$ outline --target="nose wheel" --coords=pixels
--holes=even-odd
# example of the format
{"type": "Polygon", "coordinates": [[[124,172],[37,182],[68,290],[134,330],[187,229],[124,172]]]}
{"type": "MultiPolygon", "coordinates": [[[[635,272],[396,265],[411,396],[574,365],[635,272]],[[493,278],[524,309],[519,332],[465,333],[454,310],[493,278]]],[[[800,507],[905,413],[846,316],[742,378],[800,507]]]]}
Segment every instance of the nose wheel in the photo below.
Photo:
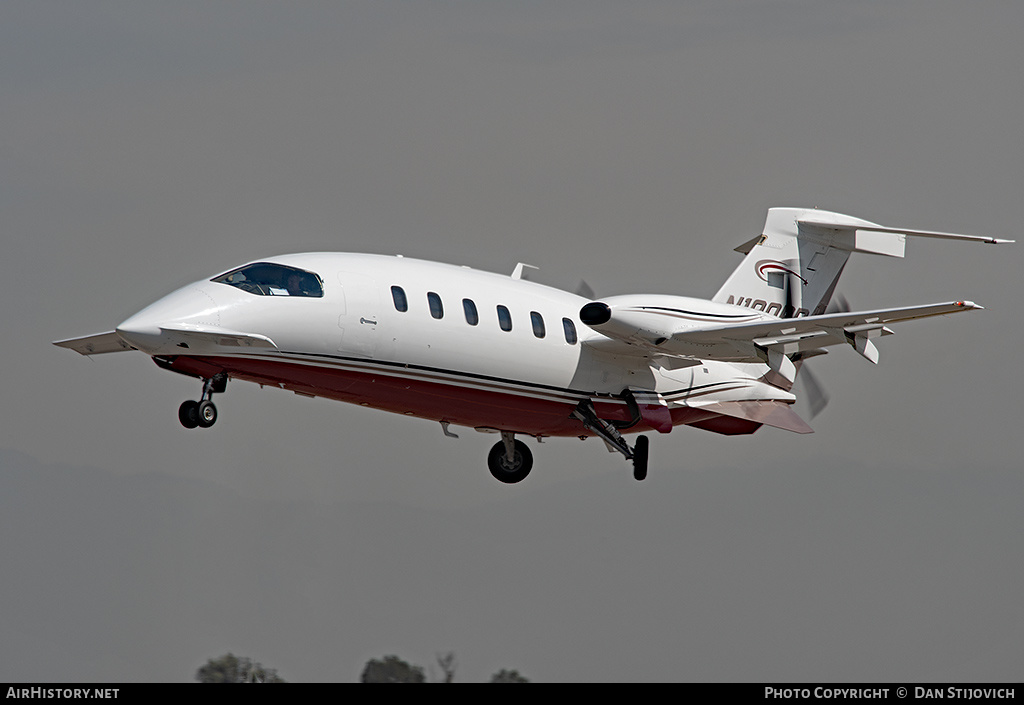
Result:
{"type": "Polygon", "coordinates": [[[213,426],[217,419],[218,415],[217,409],[212,400],[213,393],[221,393],[226,389],[227,375],[218,375],[212,378],[205,379],[202,396],[199,401],[187,400],[179,406],[178,415],[179,421],[185,428],[192,429],[197,427],[206,428],[213,426]]]}
{"type": "Polygon", "coordinates": [[[184,427],[190,429],[198,427],[205,428],[211,427],[216,421],[218,413],[216,407],[212,401],[206,400],[199,402],[191,400],[187,400],[180,405],[178,412],[179,420],[184,427]]]}

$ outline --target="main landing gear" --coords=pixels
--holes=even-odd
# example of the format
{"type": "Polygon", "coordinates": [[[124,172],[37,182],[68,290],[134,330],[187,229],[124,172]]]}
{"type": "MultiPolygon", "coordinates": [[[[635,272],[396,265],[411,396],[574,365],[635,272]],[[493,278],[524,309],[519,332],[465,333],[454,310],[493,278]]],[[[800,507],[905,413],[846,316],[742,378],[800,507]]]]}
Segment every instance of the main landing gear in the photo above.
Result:
{"type": "Polygon", "coordinates": [[[179,420],[184,427],[190,429],[198,427],[209,428],[216,422],[218,414],[217,409],[212,400],[213,393],[222,393],[226,390],[227,376],[223,373],[204,380],[202,396],[199,401],[187,400],[180,405],[178,412],[179,420]]]}
{"type": "MultiPolygon", "coordinates": [[[[579,403],[572,413],[586,428],[606,442],[610,449],[621,453],[632,462],[634,479],[643,481],[648,475],[649,439],[645,436],[638,436],[634,446],[630,447],[616,426],[598,417],[593,405],[588,399],[579,403]]],[[[519,482],[526,478],[532,469],[533,463],[532,453],[525,443],[514,439],[514,433],[509,431],[501,431],[502,440],[493,446],[488,455],[488,467],[493,477],[504,483],[511,484],[519,482]]]]}
{"type": "Polygon", "coordinates": [[[638,436],[635,446],[631,448],[614,425],[598,417],[593,405],[588,399],[579,403],[571,415],[580,420],[584,426],[606,442],[609,448],[623,454],[626,459],[632,461],[634,478],[639,482],[647,478],[649,449],[649,439],[645,436],[638,436]]]}
{"type": "Polygon", "coordinates": [[[524,442],[514,439],[514,433],[506,431],[501,431],[502,440],[494,445],[488,455],[488,467],[493,477],[504,483],[510,484],[519,482],[526,478],[532,469],[533,463],[532,453],[524,442]]]}

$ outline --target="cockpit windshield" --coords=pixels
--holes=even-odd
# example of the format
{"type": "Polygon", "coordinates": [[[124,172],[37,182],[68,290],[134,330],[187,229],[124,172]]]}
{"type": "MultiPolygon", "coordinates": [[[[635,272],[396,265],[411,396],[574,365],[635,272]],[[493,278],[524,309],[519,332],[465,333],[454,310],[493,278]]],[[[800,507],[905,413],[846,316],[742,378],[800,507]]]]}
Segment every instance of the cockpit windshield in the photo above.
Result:
{"type": "Polygon", "coordinates": [[[227,284],[256,295],[269,296],[323,297],[322,281],[318,275],[301,269],[278,264],[261,262],[247,265],[215,277],[210,281],[227,284]]]}

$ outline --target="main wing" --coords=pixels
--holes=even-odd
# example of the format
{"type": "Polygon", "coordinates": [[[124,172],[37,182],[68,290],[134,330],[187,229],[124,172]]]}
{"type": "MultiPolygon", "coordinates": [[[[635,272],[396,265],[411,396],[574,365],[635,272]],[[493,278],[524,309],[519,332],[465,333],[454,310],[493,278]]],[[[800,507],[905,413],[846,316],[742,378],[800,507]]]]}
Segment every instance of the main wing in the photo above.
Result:
{"type": "Polygon", "coordinates": [[[639,296],[608,299],[612,306],[598,301],[583,308],[580,316],[591,327],[606,337],[587,342],[598,350],[606,347],[601,340],[614,345],[618,354],[635,354],[650,357],[670,368],[689,365],[701,360],[713,360],[744,363],[765,363],[792,381],[795,377],[795,368],[790,356],[844,343],[848,344],[873,363],[878,362],[878,352],[870,339],[892,333],[889,324],[983,308],[968,300],[918,306],[847,312],[768,320],[754,312],[744,314],[700,313],[656,304],[664,303],[651,298],[650,306],[639,296]]]}
{"type": "Polygon", "coordinates": [[[892,334],[887,325],[905,321],[944,315],[983,308],[970,301],[957,301],[920,306],[837,313],[777,320],[688,329],[674,334],[652,347],[662,353],[676,356],[739,362],[766,362],[770,351],[785,355],[845,343],[849,344],[870,361],[877,363],[879,354],[869,338],[892,334]]]}

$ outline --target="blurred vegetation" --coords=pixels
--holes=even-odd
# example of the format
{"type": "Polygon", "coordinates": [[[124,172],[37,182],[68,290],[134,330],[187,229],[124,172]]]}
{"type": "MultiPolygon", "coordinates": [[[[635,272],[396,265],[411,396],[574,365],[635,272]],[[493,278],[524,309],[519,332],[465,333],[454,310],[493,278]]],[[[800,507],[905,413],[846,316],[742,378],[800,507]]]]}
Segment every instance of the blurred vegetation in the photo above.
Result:
{"type": "MultiPolygon", "coordinates": [[[[236,657],[230,652],[220,657],[210,659],[195,673],[195,680],[202,683],[286,683],[277,673],[276,669],[267,668],[247,657],[236,657]]],[[[371,659],[366,663],[359,680],[365,683],[423,683],[428,681],[423,668],[409,663],[394,655],[387,655],[380,659],[371,659]]],[[[454,683],[457,664],[454,651],[436,655],[437,664],[440,670],[440,676],[431,673],[433,682],[454,683]]],[[[491,676],[490,683],[526,683],[530,681],[516,670],[502,669],[491,676]]]]}
{"type": "Polygon", "coordinates": [[[527,683],[531,681],[523,676],[516,670],[509,670],[503,669],[493,675],[490,681],[492,683],[527,683]]]}
{"type": "Polygon", "coordinates": [[[389,655],[380,660],[372,658],[365,666],[360,679],[364,683],[422,683],[426,681],[422,667],[413,666],[394,655],[389,655]]]}
{"type": "Polygon", "coordinates": [[[230,653],[218,658],[211,659],[197,670],[195,679],[202,683],[281,683],[286,682],[277,675],[276,669],[268,669],[246,657],[239,658],[230,653]]]}

